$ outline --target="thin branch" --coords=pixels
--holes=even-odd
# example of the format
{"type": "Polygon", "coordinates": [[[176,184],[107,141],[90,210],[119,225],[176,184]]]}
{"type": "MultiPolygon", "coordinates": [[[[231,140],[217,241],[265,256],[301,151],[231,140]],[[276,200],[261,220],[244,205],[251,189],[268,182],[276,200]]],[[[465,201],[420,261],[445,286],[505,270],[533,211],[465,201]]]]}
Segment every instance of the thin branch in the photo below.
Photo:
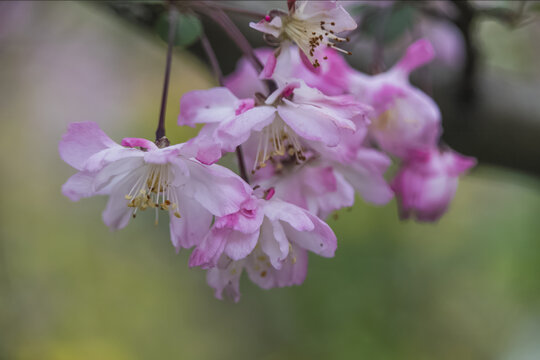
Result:
{"type": "Polygon", "coordinates": [[[249,185],[249,180],[245,165],[245,161],[242,148],[240,145],[236,147],[236,154],[238,161],[240,174],[243,180],[247,182],[249,185]]]}
{"type": "Polygon", "coordinates": [[[158,125],[156,131],[156,143],[160,143],[162,138],[165,137],[165,121],[166,107],[168,95],[172,55],[172,51],[174,44],[175,35],[178,16],[178,12],[174,7],[170,9],[169,16],[169,23],[168,44],[165,73],[162,96],[159,119],[158,125]]]}
{"type": "Polygon", "coordinates": [[[242,33],[237,27],[230,19],[222,10],[208,9],[204,13],[211,18],[220,26],[221,26],[226,33],[233,41],[243,53],[255,69],[259,73],[263,70],[263,65],[260,61],[256,56],[253,49],[248,41],[242,33]]]}
{"type": "Polygon", "coordinates": [[[237,14],[255,18],[260,19],[264,18],[267,14],[263,13],[246,9],[244,9],[223,5],[222,5],[218,2],[199,1],[201,2],[199,3],[203,3],[205,6],[220,9],[226,12],[236,13],[237,14]]]}
{"type": "Polygon", "coordinates": [[[202,46],[207,56],[216,78],[220,86],[223,86],[224,82],[223,81],[223,75],[216,55],[207,37],[205,32],[203,30],[200,37],[202,46]]]}
{"type": "MultiPolygon", "coordinates": [[[[202,12],[214,20],[218,25],[222,27],[227,34],[244,54],[249,62],[250,62],[258,74],[262,71],[264,66],[257,57],[250,43],[232,20],[228,16],[225,12],[220,9],[201,9],[202,12]]],[[[277,89],[276,83],[270,79],[264,80],[270,94],[277,89]]]]}

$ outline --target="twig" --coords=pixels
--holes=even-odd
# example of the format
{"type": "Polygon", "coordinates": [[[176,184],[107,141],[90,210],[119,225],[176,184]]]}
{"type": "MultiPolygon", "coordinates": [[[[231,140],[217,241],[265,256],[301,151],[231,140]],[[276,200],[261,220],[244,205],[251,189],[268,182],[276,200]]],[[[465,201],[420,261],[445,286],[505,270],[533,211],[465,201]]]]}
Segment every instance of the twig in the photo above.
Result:
{"type": "MultiPolygon", "coordinates": [[[[215,21],[218,25],[222,27],[227,34],[244,54],[249,62],[250,62],[258,74],[263,70],[263,65],[256,55],[252,47],[247,39],[236,25],[228,16],[225,12],[220,9],[206,9],[204,13],[215,21]]],[[[277,89],[276,83],[270,79],[264,80],[270,94],[277,89]]]]}
{"type": "Polygon", "coordinates": [[[222,10],[211,9],[207,9],[204,13],[211,18],[220,26],[221,26],[226,33],[233,41],[243,53],[258,73],[262,72],[263,65],[260,61],[256,56],[253,49],[246,38],[242,33],[230,19],[222,10]]]}
{"type": "Polygon", "coordinates": [[[236,154],[238,161],[240,174],[243,180],[247,182],[249,185],[249,180],[248,175],[246,170],[244,157],[242,148],[240,145],[236,147],[236,154]]]}
{"type": "Polygon", "coordinates": [[[255,11],[244,9],[228,6],[219,4],[219,2],[200,1],[200,3],[204,4],[205,6],[220,9],[226,12],[230,12],[251,17],[260,19],[264,18],[266,14],[255,11]]]}
{"type": "Polygon", "coordinates": [[[223,75],[216,55],[207,37],[205,32],[203,30],[200,37],[202,46],[207,56],[216,78],[221,87],[223,85],[223,75]]]}
{"type": "Polygon", "coordinates": [[[178,16],[178,12],[173,6],[169,13],[169,23],[168,44],[165,73],[162,96],[159,119],[158,125],[156,131],[156,143],[159,143],[165,135],[165,121],[166,107],[168,95],[172,55],[172,51],[174,44],[175,35],[176,31],[176,27],[178,16]]]}

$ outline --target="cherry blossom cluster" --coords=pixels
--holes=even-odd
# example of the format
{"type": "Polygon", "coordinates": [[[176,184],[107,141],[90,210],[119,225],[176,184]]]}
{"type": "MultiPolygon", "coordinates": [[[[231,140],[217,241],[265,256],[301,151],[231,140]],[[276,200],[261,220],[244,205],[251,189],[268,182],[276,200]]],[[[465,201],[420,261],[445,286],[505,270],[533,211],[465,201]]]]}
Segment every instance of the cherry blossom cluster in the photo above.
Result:
{"type": "Polygon", "coordinates": [[[442,130],[440,112],[435,102],[426,94],[409,83],[409,73],[433,59],[434,53],[429,41],[421,39],[412,44],[399,62],[387,72],[371,76],[357,71],[347,64],[338,45],[349,38],[338,35],[357,27],[350,15],[335,1],[289,2],[288,12],[274,11],[251,27],[262,32],[276,48],[255,50],[264,67],[259,73],[245,57],[239,61],[236,71],[225,79],[223,87],[188,92],[181,98],[178,126],[203,125],[198,136],[183,144],[170,145],[166,139],[155,142],[146,139],[126,138],[117,145],[94,122],[72,123],[58,146],[62,159],[78,171],[62,187],[63,194],[74,201],[96,195],[110,196],[102,220],[112,229],[122,229],[142,211],[152,210],[157,224],[160,213],[168,213],[171,239],[176,250],[193,248],[188,265],[207,270],[207,280],[218,298],[226,296],[238,302],[240,277],[244,270],[252,281],[264,289],[301,284],[306,279],[308,251],[324,257],[333,257],[337,247],[337,237],[324,220],[332,212],[353,205],[356,195],[375,205],[387,204],[395,195],[402,219],[412,217],[419,221],[434,221],[444,214],[456,191],[459,176],[476,164],[474,160],[438,146],[442,130]],[[242,177],[217,163],[224,154],[239,150],[249,174],[242,177]],[[393,162],[398,172],[392,176],[385,174],[393,162]]]}

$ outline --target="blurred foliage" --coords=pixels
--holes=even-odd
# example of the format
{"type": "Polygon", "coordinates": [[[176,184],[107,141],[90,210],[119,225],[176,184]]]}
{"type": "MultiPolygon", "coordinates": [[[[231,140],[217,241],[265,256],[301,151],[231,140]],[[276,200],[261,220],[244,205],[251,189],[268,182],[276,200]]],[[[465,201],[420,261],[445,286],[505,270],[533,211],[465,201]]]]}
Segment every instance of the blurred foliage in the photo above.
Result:
{"type": "MultiPolygon", "coordinates": [[[[201,34],[202,30],[202,25],[200,21],[195,15],[180,13],[178,16],[175,37],[175,45],[178,46],[187,47],[197,41],[201,34]]],[[[167,43],[168,42],[169,26],[169,14],[164,13],[159,19],[156,25],[156,30],[160,38],[167,43]]]]}
{"type": "Polygon", "coordinates": [[[357,8],[356,12],[361,14],[363,20],[360,24],[359,30],[361,34],[371,37],[375,40],[384,44],[389,44],[397,40],[414,26],[416,10],[414,7],[398,3],[396,5],[390,6],[378,6],[362,5],[357,8]]]}
{"type": "MultiPolygon", "coordinates": [[[[121,232],[110,232],[99,218],[107,199],[94,197],[74,204],[60,194],[60,185],[75,171],[58,158],[57,144],[69,121],[96,120],[115,141],[128,136],[152,137],[157,119],[165,58],[165,45],[89,6],[76,3],[21,2],[16,24],[8,37],[0,37],[0,119],[0,140],[3,146],[0,221],[0,359],[18,360],[111,359],[351,359],[540,359],[540,272],[540,185],[538,180],[502,170],[479,167],[471,176],[464,178],[449,212],[437,225],[398,221],[395,203],[379,208],[358,201],[352,209],[339,211],[330,221],[340,240],[334,260],[311,256],[308,278],[303,286],[264,291],[242,278],[240,304],[217,301],[206,284],[204,271],[187,269],[188,251],[177,255],[170,243],[166,218],[155,228],[152,217],[140,216],[121,232]]],[[[196,134],[196,129],[176,127],[178,100],[185,91],[212,86],[207,70],[183,51],[174,58],[166,131],[173,142],[183,141],[196,134]]],[[[483,28],[482,37],[491,35],[483,28]]]]}

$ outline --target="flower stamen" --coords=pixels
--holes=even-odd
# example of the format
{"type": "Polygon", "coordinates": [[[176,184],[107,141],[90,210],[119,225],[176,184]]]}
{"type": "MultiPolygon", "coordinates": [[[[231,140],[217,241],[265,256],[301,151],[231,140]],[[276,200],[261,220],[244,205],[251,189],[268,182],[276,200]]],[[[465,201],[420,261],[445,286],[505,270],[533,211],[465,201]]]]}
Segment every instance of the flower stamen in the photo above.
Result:
{"type": "Polygon", "coordinates": [[[273,122],[262,130],[257,150],[257,154],[253,168],[252,173],[262,168],[266,167],[266,163],[269,159],[273,163],[280,162],[275,160],[275,157],[281,157],[285,155],[294,156],[299,164],[307,158],[304,155],[303,148],[297,135],[278,115],[273,122]]]}
{"type": "MultiPolygon", "coordinates": [[[[315,52],[318,47],[322,45],[325,45],[350,56],[352,52],[341,49],[336,44],[350,41],[348,37],[343,38],[335,35],[333,30],[328,29],[324,26],[327,25],[325,21],[318,22],[306,20],[298,19],[293,16],[283,19],[283,30],[285,36],[297,44],[300,48],[310,59],[314,67],[316,68],[320,66],[319,60],[315,56],[315,52]]],[[[335,26],[335,22],[331,22],[329,26],[335,26]]],[[[323,57],[324,61],[328,59],[323,57]]]]}
{"type": "Polygon", "coordinates": [[[159,218],[159,210],[170,211],[179,219],[181,216],[177,209],[178,207],[178,199],[175,191],[171,190],[170,173],[168,165],[148,165],[144,170],[133,186],[129,193],[125,195],[125,199],[128,200],[127,207],[133,208],[132,217],[135,218],[138,210],[144,211],[149,207],[155,209],[155,225],[157,225],[159,218]]]}

